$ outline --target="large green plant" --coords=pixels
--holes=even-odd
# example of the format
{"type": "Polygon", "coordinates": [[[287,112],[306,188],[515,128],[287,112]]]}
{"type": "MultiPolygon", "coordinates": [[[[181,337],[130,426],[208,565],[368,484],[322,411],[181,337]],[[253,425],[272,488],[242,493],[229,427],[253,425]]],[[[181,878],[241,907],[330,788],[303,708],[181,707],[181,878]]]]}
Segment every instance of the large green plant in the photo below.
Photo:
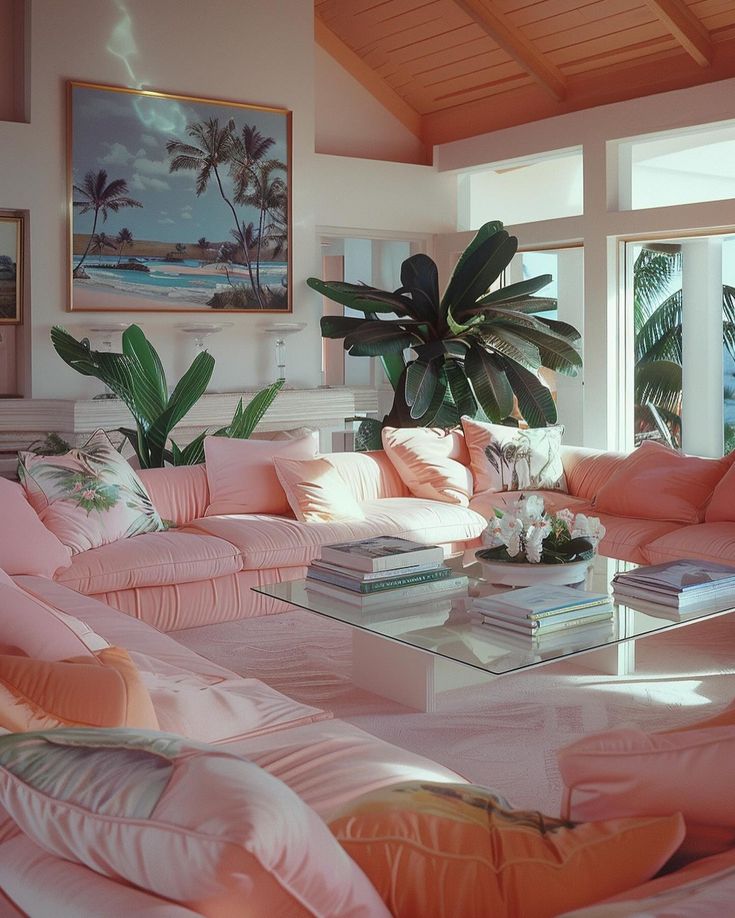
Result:
{"type": "MultiPolygon", "coordinates": [[[[136,424],[135,429],[119,428],[132,445],[142,468],[162,467],[166,462],[176,465],[189,465],[204,462],[204,439],[210,432],[204,431],[182,449],[170,437],[171,432],[204,393],[214,370],[214,359],[207,351],[199,354],[169,395],[165,374],[159,355],[138,326],[132,324],[122,335],[122,353],[92,351],[88,339],[77,340],[59,325],[51,329],[52,344],[63,361],[82,375],[95,377],[105,383],[128,407],[136,424]]],[[[283,380],[278,380],[255,395],[246,407],[240,398],[232,423],[210,435],[246,438],[250,436],[283,385],[283,380]]]]}
{"type": "Polygon", "coordinates": [[[569,324],[535,315],[556,305],[556,300],[532,296],[552,280],[549,274],[490,291],[517,252],[518,238],[509,235],[498,221],[484,225],[461,256],[443,296],[439,292],[437,265],[426,254],[413,255],[401,264],[401,286],[392,292],[365,285],[308,279],[309,286],[341,304],[364,313],[366,317],[326,316],[320,320],[323,337],[344,338],[344,345],[351,355],[380,356],[395,391],[394,405],[383,422],[396,426],[454,426],[462,415],[486,418],[495,422],[509,422],[516,397],[521,414],[532,428],[556,422],[557,412],[551,393],[538,377],[538,369],[543,366],[567,375],[576,375],[582,363],[578,348],[580,334],[569,324]],[[404,354],[410,347],[416,356],[407,361],[404,354]]]}

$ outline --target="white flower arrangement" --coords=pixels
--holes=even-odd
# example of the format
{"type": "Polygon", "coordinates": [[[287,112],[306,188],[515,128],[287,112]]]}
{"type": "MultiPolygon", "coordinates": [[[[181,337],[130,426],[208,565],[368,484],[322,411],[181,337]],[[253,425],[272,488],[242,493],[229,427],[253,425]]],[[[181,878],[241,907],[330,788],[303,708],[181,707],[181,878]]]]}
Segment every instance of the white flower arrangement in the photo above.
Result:
{"type": "Polygon", "coordinates": [[[552,514],[545,510],[543,498],[536,494],[523,494],[505,511],[498,510],[483,534],[482,541],[488,547],[477,552],[477,557],[487,560],[502,560],[520,563],[566,563],[591,559],[605,533],[605,528],[598,518],[564,509],[552,514]]]}

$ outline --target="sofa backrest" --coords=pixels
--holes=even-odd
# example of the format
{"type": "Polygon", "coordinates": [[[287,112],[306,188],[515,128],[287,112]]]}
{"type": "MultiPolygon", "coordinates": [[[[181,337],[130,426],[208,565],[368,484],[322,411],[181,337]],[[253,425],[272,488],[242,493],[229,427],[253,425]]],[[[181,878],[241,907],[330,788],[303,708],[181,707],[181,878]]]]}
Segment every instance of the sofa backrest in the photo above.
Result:
{"type": "Polygon", "coordinates": [[[375,500],[381,498],[403,497],[412,496],[385,452],[381,450],[365,452],[341,452],[325,454],[325,458],[330,462],[347,484],[351,492],[357,501],[375,500]]]}
{"type": "Polygon", "coordinates": [[[163,520],[176,526],[181,526],[193,520],[204,516],[209,502],[209,490],[205,464],[185,466],[138,470],[138,474],[147,490],[156,509],[163,520]]]}
{"type": "Polygon", "coordinates": [[[561,456],[567,482],[567,488],[570,495],[592,500],[605,482],[618,468],[627,454],[620,452],[610,452],[586,447],[561,445],[561,456]]]}

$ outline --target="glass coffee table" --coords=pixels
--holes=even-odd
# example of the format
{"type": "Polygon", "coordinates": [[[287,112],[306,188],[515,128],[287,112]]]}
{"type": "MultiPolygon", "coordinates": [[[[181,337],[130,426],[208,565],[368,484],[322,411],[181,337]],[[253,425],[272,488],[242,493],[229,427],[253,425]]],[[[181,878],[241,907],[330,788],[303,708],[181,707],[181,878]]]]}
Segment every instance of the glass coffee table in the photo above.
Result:
{"type": "MultiPolygon", "coordinates": [[[[732,601],[689,612],[648,606],[646,611],[615,603],[609,623],[572,627],[537,640],[512,635],[502,629],[482,623],[479,616],[469,610],[472,597],[500,591],[483,580],[479,563],[463,564],[462,556],[446,561],[457,572],[470,576],[468,588],[450,596],[424,597],[412,604],[404,602],[368,610],[331,598],[311,589],[306,579],[253,587],[257,592],[352,627],[352,681],[356,685],[422,711],[436,710],[437,695],[444,691],[486,681],[494,677],[598,651],[588,662],[596,663],[594,669],[622,676],[635,672],[635,639],[734,611],[732,601]]],[[[606,592],[615,573],[635,566],[598,556],[591,566],[584,588],[597,592],[606,592]]]]}

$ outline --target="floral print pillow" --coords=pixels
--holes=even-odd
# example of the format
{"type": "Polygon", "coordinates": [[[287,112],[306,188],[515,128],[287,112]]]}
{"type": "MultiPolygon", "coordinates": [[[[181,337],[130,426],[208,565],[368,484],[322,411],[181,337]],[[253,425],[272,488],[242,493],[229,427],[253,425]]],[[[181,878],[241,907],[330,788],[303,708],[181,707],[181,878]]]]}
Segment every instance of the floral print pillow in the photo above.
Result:
{"type": "Polygon", "coordinates": [[[568,490],[560,453],[562,436],[564,428],[560,425],[543,428],[523,429],[477,421],[463,416],[462,424],[469,453],[474,482],[474,494],[490,491],[568,490]]]}
{"type": "Polygon", "coordinates": [[[98,430],[83,447],[59,456],[43,457],[30,452],[19,452],[19,477],[30,503],[48,529],[75,554],[142,533],[162,530],[164,526],[142,482],[130,465],[113,446],[104,431],[98,430]]]}

